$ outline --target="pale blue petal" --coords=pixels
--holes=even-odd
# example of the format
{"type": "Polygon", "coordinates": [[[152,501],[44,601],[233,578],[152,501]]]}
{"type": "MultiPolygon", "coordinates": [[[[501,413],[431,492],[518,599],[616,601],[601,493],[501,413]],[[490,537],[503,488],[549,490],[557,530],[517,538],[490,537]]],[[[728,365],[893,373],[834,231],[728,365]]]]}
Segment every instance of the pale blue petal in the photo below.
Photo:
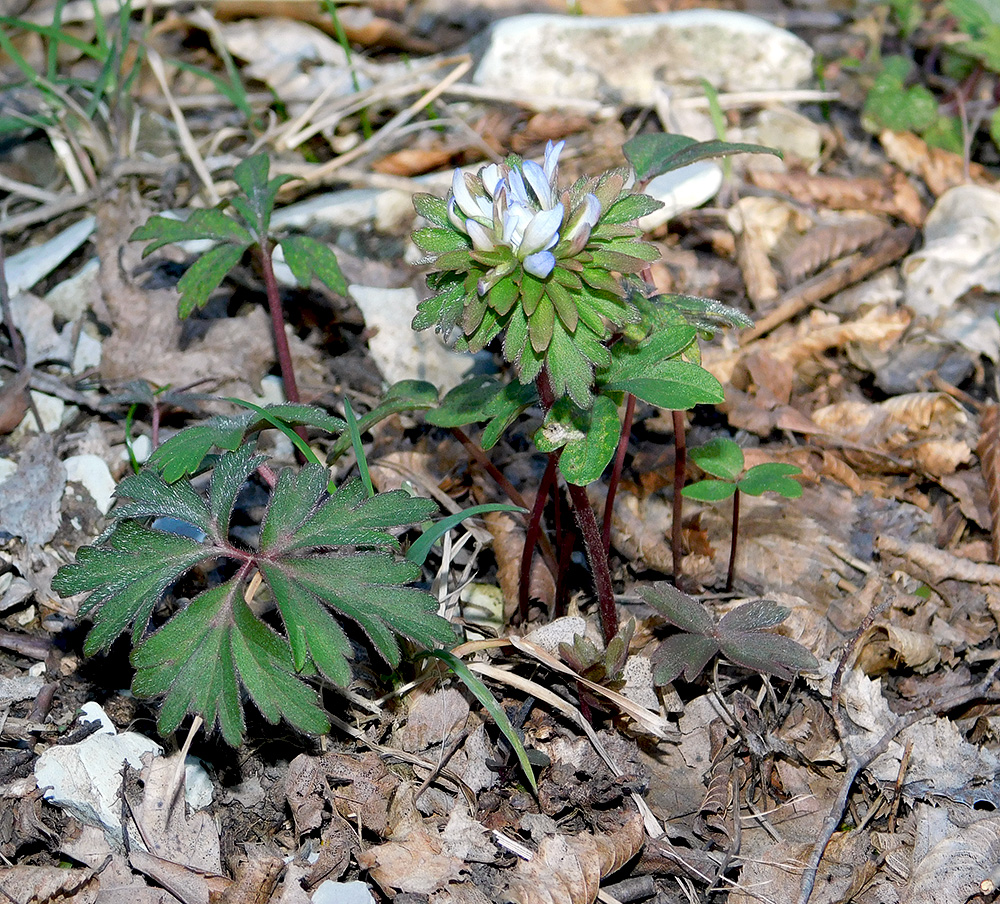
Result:
{"type": "Polygon", "coordinates": [[[540,251],[546,250],[554,246],[558,240],[558,230],[561,225],[563,216],[563,207],[561,203],[548,210],[544,210],[535,214],[525,229],[520,243],[518,247],[518,256],[523,259],[528,256],[540,251]]]}
{"type": "Polygon", "coordinates": [[[516,250],[521,244],[524,232],[534,216],[534,212],[522,205],[512,205],[507,210],[503,219],[503,243],[516,250]]]}
{"type": "Polygon", "coordinates": [[[524,259],[523,264],[524,270],[533,276],[543,279],[549,276],[555,266],[555,256],[549,251],[542,251],[530,255],[524,259]]]}

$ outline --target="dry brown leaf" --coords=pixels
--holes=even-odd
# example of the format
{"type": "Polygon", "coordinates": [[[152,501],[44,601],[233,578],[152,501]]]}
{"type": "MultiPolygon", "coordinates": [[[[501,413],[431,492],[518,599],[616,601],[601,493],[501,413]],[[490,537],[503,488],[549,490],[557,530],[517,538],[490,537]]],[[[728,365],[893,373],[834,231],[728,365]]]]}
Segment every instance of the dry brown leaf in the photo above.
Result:
{"type": "MultiPolygon", "coordinates": [[[[525,537],[525,530],[522,519],[503,513],[496,512],[483,514],[483,520],[493,539],[494,554],[497,562],[497,580],[503,594],[505,619],[509,619],[517,610],[519,595],[521,560],[525,537]]],[[[529,587],[529,596],[539,601],[546,607],[551,607],[555,599],[555,581],[536,550],[532,565],[529,587]]]]}
{"type": "Polygon", "coordinates": [[[782,267],[789,282],[798,282],[823,266],[853,252],[875,240],[886,233],[889,227],[884,221],[872,216],[843,218],[837,223],[821,224],[810,230],[783,259],[782,267]]]}
{"type": "Polygon", "coordinates": [[[1000,566],[975,562],[955,555],[950,552],[925,543],[907,543],[886,534],[876,538],[876,548],[880,555],[894,556],[910,563],[921,571],[920,579],[935,585],[947,580],[988,585],[993,584],[1000,585],[1000,566]]]}
{"type": "Polygon", "coordinates": [[[9,434],[20,424],[29,407],[29,395],[28,388],[31,372],[27,367],[7,377],[0,389],[0,434],[9,434]]]}
{"type": "Polygon", "coordinates": [[[782,236],[789,230],[795,217],[795,212],[786,202],[771,198],[747,197],[739,200],[729,212],[727,219],[736,236],[737,260],[741,271],[748,296],[755,307],[761,308],[779,295],[778,278],[769,256],[782,236]]]}
{"type": "Polygon", "coordinates": [[[980,426],[980,438],[976,450],[981,462],[982,475],[987,489],[991,522],[991,549],[993,561],[1000,565],[1000,406],[992,404],[986,407],[981,417],[980,426]]]}
{"type": "Polygon", "coordinates": [[[56,904],[71,900],[76,904],[93,904],[97,899],[100,888],[99,879],[91,869],[64,869],[53,867],[19,865],[6,869],[0,869],[0,885],[7,899],[28,904],[56,904]]]}
{"type": "Polygon", "coordinates": [[[456,688],[444,688],[433,692],[415,695],[404,726],[399,731],[398,740],[404,750],[411,752],[423,751],[434,745],[448,745],[464,730],[470,711],[469,703],[456,688]]]}
{"type": "Polygon", "coordinates": [[[997,181],[986,168],[975,162],[969,163],[967,173],[963,156],[938,148],[933,147],[911,132],[894,132],[886,130],[879,135],[879,139],[889,159],[904,171],[918,175],[925,183],[935,197],[939,197],[949,189],[969,182],[995,188],[997,181]]]}
{"type": "Polygon", "coordinates": [[[384,156],[372,164],[372,168],[377,172],[400,176],[415,176],[436,170],[447,165],[453,156],[453,149],[438,146],[437,148],[404,148],[384,156]]]}
{"type": "Polygon", "coordinates": [[[991,878],[1000,859],[1000,817],[991,816],[964,827],[935,845],[913,866],[908,885],[901,899],[906,904],[962,904],[983,894],[991,897],[996,887],[991,878]]]}
{"type": "Polygon", "coordinates": [[[596,900],[602,878],[618,869],[639,852],[644,840],[643,821],[639,812],[629,814],[624,825],[606,834],[553,835],[543,839],[536,854],[530,861],[518,863],[506,889],[509,899],[520,904],[591,904],[596,900]]]}
{"type": "Polygon", "coordinates": [[[917,192],[902,173],[894,172],[892,178],[884,180],[873,178],[847,178],[818,174],[813,175],[800,170],[790,172],[770,171],[764,168],[752,168],[749,173],[751,181],[759,187],[767,190],[783,192],[803,204],[814,205],[840,210],[862,210],[895,216],[912,226],[921,226],[926,215],[926,210],[917,192]]]}

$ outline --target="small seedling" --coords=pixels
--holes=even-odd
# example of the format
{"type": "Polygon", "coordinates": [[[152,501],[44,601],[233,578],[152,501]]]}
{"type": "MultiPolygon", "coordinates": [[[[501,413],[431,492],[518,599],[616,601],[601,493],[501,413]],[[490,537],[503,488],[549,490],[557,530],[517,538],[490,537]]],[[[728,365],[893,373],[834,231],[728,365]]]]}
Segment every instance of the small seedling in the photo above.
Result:
{"type": "MultiPolygon", "coordinates": [[[[600,648],[584,635],[575,634],[572,644],[561,642],[558,646],[559,655],[565,663],[583,678],[615,691],[620,691],[625,685],[624,670],[635,629],[635,619],[628,619],[604,650],[600,648]]],[[[582,709],[588,718],[591,709],[604,709],[606,704],[581,684],[578,689],[582,709]]]]}
{"type": "Polygon", "coordinates": [[[299,402],[299,395],[284,325],[284,313],[273,265],[273,254],[279,244],[286,263],[301,286],[308,286],[314,276],[336,294],[346,295],[347,286],[334,253],[329,247],[308,236],[297,235],[274,239],[270,232],[270,222],[276,197],[281,186],[294,177],[285,175],[268,178],[270,164],[266,154],[260,153],[238,164],[232,174],[242,193],[229,200],[230,214],[221,207],[196,210],[184,221],[156,215],[132,233],[131,240],[149,242],[143,252],[143,257],[168,244],[197,240],[214,241],[214,246],[197,258],[178,282],[180,316],[185,319],[197,308],[203,307],[226,275],[250,248],[256,255],[263,273],[274,339],[286,397],[291,402],[299,402]]]}
{"type": "Polygon", "coordinates": [[[791,477],[802,473],[800,468],[791,464],[771,462],[759,464],[745,471],[745,461],[742,449],[732,439],[717,437],[706,444],[690,451],[690,457],[704,471],[713,476],[685,487],[682,492],[684,497],[705,502],[717,502],[733,497],[733,507],[731,545],[726,587],[727,592],[732,590],[738,544],[741,493],[759,496],[766,492],[774,492],[786,498],[797,498],[802,496],[802,486],[791,477]]]}
{"type": "Polygon", "coordinates": [[[655,684],[659,686],[670,684],[683,675],[686,681],[696,680],[713,656],[720,653],[733,664],[755,671],[791,680],[797,672],[812,671],[818,668],[818,661],[804,646],[784,636],[767,632],[788,617],[790,610],[766,599],[751,601],[729,612],[717,623],[699,602],[665,581],[640,589],[640,596],[663,616],[681,631],[665,639],[653,655],[655,684]]]}

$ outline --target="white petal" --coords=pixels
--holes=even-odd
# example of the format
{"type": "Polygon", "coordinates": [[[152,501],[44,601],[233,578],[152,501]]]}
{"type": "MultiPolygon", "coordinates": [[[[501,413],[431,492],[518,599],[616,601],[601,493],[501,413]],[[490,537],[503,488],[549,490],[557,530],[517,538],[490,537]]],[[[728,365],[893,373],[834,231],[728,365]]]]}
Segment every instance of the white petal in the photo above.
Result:
{"type": "Polygon", "coordinates": [[[509,189],[509,202],[512,206],[516,204],[526,207],[533,207],[534,205],[528,195],[521,173],[516,170],[511,170],[507,177],[506,182],[509,189]]]}
{"type": "Polygon", "coordinates": [[[480,170],[479,174],[487,193],[491,198],[495,198],[499,184],[503,181],[503,175],[498,164],[490,164],[480,170]]]}
{"type": "Polygon", "coordinates": [[[588,193],[574,213],[562,237],[572,242],[578,239],[583,239],[580,249],[585,245],[591,231],[598,221],[601,214],[601,205],[595,195],[588,193]]]}
{"type": "Polygon", "coordinates": [[[488,230],[475,220],[469,218],[465,225],[468,234],[472,240],[474,249],[481,251],[492,251],[495,247],[495,243],[491,234],[488,230]]]}
{"type": "Polygon", "coordinates": [[[465,175],[461,170],[457,169],[453,173],[452,190],[453,196],[458,206],[466,216],[471,216],[478,212],[478,207],[469,189],[465,180],[465,175]]]}
{"type": "Polygon", "coordinates": [[[533,161],[528,160],[523,162],[523,171],[525,179],[531,187],[542,209],[550,209],[553,204],[552,190],[543,168],[533,161]]]}
{"type": "Polygon", "coordinates": [[[503,243],[515,250],[520,246],[525,230],[534,216],[534,212],[523,205],[512,205],[507,210],[503,219],[503,243]]]}
{"type": "Polygon", "coordinates": [[[549,251],[542,251],[530,255],[524,259],[523,264],[524,270],[537,278],[544,279],[551,273],[555,266],[555,256],[549,251]]]}
{"type": "Polygon", "coordinates": [[[465,224],[465,219],[457,208],[456,198],[452,197],[448,201],[448,217],[453,226],[463,232],[467,232],[465,224]]]}
{"type": "Polygon", "coordinates": [[[549,249],[558,242],[558,232],[563,216],[563,207],[561,203],[548,210],[544,210],[535,214],[525,229],[518,249],[518,257],[524,258],[537,252],[549,249]]]}
{"type": "Polygon", "coordinates": [[[554,145],[550,139],[546,146],[544,157],[544,172],[547,180],[554,190],[558,164],[558,158],[565,145],[565,141],[561,141],[554,145]]]}

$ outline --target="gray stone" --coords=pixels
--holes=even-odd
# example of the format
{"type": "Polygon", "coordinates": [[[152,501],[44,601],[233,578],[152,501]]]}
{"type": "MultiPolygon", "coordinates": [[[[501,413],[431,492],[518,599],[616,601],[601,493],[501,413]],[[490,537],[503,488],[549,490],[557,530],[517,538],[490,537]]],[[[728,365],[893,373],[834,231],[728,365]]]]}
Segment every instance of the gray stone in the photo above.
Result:
{"type": "Polygon", "coordinates": [[[722,91],[742,91],[788,89],[805,85],[812,79],[812,51],[800,38],[761,19],[746,14],[721,10],[706,9],[614,18],[537,15],[516,16],[498,21],[487,34],[487,44],[473,76],[473,82],[511,94],[594,100],[614,104],[653,105],[657,85],[688,86],[703,94],[702,77],[722,91]]]}

